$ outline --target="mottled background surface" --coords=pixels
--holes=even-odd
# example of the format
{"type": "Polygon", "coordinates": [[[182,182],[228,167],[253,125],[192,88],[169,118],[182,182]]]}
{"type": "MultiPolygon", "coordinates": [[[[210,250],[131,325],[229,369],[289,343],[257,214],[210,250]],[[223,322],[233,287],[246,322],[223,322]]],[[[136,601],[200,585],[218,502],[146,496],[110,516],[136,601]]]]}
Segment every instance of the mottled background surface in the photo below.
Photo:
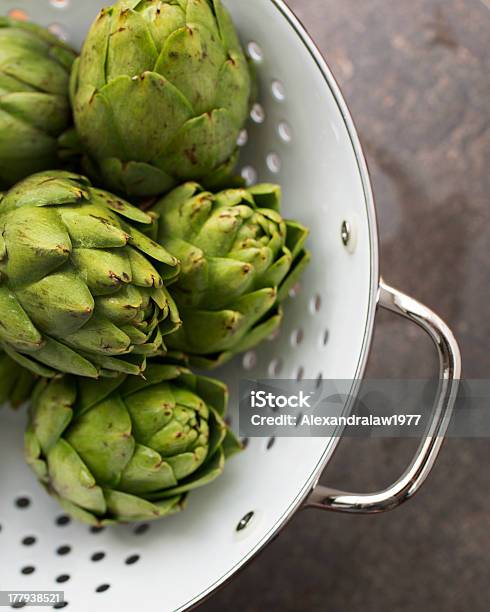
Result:
{"type": "MultiPolygon", "coordinates": [[[[386,280],[438,310],[456,331],[463,352],[465,377],[490,377],[490,11],[486,2],[476,0],[288,0],[308,28],[327,59],[346,97],[366,150],[376,196],[381,238],[382,272],[386,280]]],[[[356,517],[302,510],[272,545],[200,610],[204,611],[228,610],[247,611],[408,611],[481,612],[490,608],[490,440],[453,440],[448,441],[426,486],[413,501],[391,514],[373,517],[356,517]]],[[[365,492],[388,484],[407,465],[414,443],[397,440],[350,440],[344,442],[322,479],[331,485],[365,492]]],[[[432,375],[435,367],[430,343],[415,328],[386,314],[380,314],[368,375],[422,377],[432,375]]]]}

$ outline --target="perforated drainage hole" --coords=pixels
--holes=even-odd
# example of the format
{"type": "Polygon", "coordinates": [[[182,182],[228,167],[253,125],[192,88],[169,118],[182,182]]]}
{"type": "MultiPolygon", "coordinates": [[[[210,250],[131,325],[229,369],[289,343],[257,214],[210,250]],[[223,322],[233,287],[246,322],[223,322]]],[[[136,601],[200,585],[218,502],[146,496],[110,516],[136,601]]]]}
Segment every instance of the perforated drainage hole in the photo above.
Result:
{"type": "Polygon", "coordinates": [[[62,601],[64,602],[59,602],[54,605],[53,604],[53,609],[60,609],[64,608],[68,606],[68,602],[66,601],[62,601]]]}
{"type": "Polygon", "coordinates": [[[329,330],[325,330],[323,335],[323,339],[322,341],[324,346],[326,346],[328,344],[329,338],[329,330]]]}
{"type": "Polygon", "coordinates": [[[71,518],[67,515],[61,515],[57,517],[55,521],[56,525],[62,527],[67,525],[70,524],[71,520],[71,518]]]}
{"type": "Polygon", "coordinates": [[[247,166],[242,169],[241,175],[245,180],[247,185],[250,186],[256,182],[258,177],[257,172],[252,166],[247,166]]]}
{"type": "Polygon", "coordinates": [[[280,156],[276,153],[272,153],[268,154],[266,160],[267,165],[270,171],[275,174],[279,172],[280,172],[282,164],[280,156]]]}
{"type": "Polygon", "coordinates": [[[292,138],[292,130],[290,126],[286,121],[283,121],[279,123],[278,128],[278,132],[281,139],[285,142],[291,142],[292,138]]]}
{"type": "Polygon", "coordinates": [[[91,561],[94,562],[98,562],[104,559],[106,555],[104,552],[95,552],[91,557],[91,561]]]}
{"type": "Polygon", "coordinates": [[[243,129],[241,131],[237,140],[237,146],[242,147],[246,145],[248,141],[248,134],[247,130],[243,129]]]}
{"type": "Polygon", "coordinates": [[[135,554],[130,556],[125,560],[125,564],[128,565],[133,565],[139,561],[140,559],[140,555],[135,554]]]}
{"type": "Polygon", "coordinates": [[[24,575],[30,575],[34,573],[35,571],[35,567],[33,566],[26,566],[21,569],[21,573],[24,575]]]}
{"type": "Polygon", "coordinates": [[[255,352],[256,351],[249,351],[244,355],[242,363],[244,369],[246,370],[250,370],[254,368],[256,366],[257,362],[257,356],[255,352]]]}
{"type": "Polygon", "coordinates": [[[241,441],[241,443],[244,449],[246,449],[248,447],[249,443],[249,438],[243,438],[241,441]]]}
{"type": "Polygon", "coordinates": [[[303,417],[303,413],[300,413],[297,415],[296,424],[295,426],[298,427],[302,424],[301,423],[303,417]]]}
{"type": "Polygon", "coordinates": [[[21,9],[13,9],[8,12],[8,16],[14,19],[21,21],[27,21],[29,17],[27,12],[21,9]]]}
{"type": "Polygon", "coordinates": [[[274,437],[272,437],[267,441],[266,450],[270,450],[273,446],[275,444],[276,438],[274,437]]]}
{"type": "Polygon", "coordinates": [[[66,574],[61,574],[63,575],[59,575],[56,579],[56,582],[61,584],[69,581],[70,580],[70,576],[66,574]]]}
{"type": "Polygon", "coordinates": [[[341,238],[344,245],[344,246],[348,246],[351,238],[351,227],[349,222],[344,220],[341,227],[341,238]]]}
{"type": "Polygon", "coordinates": [[[12,604],[11,603],[11,608],[15,609],[19,609],[25,607],[26,605],[26,603],[24,602],[17,602],[12,604]]]}
{"type": "Polygon", "coordinates": [[[274,341],[279,337],[280,333],[280,328],[278,327],[270,334],[267,340],[270,341],[274,341]]]}
{"type": "Polygon", "coordinates": [[[272,83],[272,87],[271,87],[274,98],[279,101],[284,101],[286,96],[285,92],[285,88],[282,82],[278,80],[274,80],[272,83]]]}
{"type": "Polygon", "coordinates": [[[48,30],[65,43],[68,40],[68,36],[66,31],[65,30],[61,25],[57,23],[54,23],[48,26],[48,30]]]}
{"type": "Polygon", "coordinates": [[[110,586],[109,584],[103,584],[99,586],[94,590],[98,593],[102,593],[108,590],[109,590],[110,586]]]}
{"type": "Polygon", "coordinates": [[[318,390],[321,386],[323,381],[323,374],[321,373],[319,373],[316,379],[316,387],[318,390]]]}
{"type": "Polygon", "coordinates": [[[302,380],[303,380],[304,374],[304,368],[301,366],[297,369],[296,374],[296,379],[298,382],[302,380]]]}
{"type": "Polygon", "coordinates": [[[142,524],[134,528],[134,534],[137,535],[142,535],[148,531],[149,529],[149,525],[147,524],[142,524]]]}
{"type": "Polygon", "coordinates": [[[263,60],[263,52],[260,46],[255,42],[251,41],[248,45],[247,50],[248,48],[248,54],[251,59],[257,62],[259,62],[263,60]]]}
{"type": "Polygon", "coordinates": [[[297,329],[292,332],[291,337],[291,344],[294,348],[295,347],[299,346],[303,341],[304,337],[304,333],[302,329],[297,329]]]}
{"type": "Polygon", "coordinates": [[[37,540],[36,537],[32,536],[28,536],[24,538],[23,537],[22,544],[25,546],[31,546],[35,544],[37,540]]]}
{"type": "Polygon", "coordinates": [[[298,281],[289,291],[289,297],[293,298],[293,299],[297,297],[299,294],[301,290],[301,285],[298,281]]]}
{"type": "Polygon", "coordinates": [[[274,376],[274,377],[278,376],[281,372],[283,367],[282,360],[279,358],[275,358],[277,359],[273,359],[269,365],[268,371],[270,376],[274,376]]]}
{"type": "Polygon", "coordinates": [[[69,554],[71,551],[72,550],[70,546],[66,545],[65,545],[58,547],[58,549],[56,550],[56,554],[60,556],[63,556],[69,554]]]}
{"type": "Polygon", "coordinates": [[[318,294],[311,299],[310,304],[310,310],[312,314],[316,314],[320,312],[322,305],[322,300],[321,296],[318,294]]]}
{"type": "Polygon", "coordinates": [[[236,530],[238,532],[242,531],[247,527],[254,515],[254,511],[250,511],[241,519],[237,525],[236,530]]]}
{"type": "Polygon", "coordinates": [[[98,534],[104,531],[105,529],[105,527],[101,526],[93,526],[91,527],[90,528],[90,532],[93,534],[98,534]]]}
{"type": "Polygon", "coordinates": [[[250,115],[252,119],[255,123],[262,124],[265,120],[265,111],[263,107],[258,103],[257,103],[253,105],[250,115]]]}
{"type": "Polygon", "coordinates": [[[17,508],[22,509],[28,508],[31,504],[31,502],[30,498],[26,497],[20,497],[15,500],[15,504],[17,508]]]}

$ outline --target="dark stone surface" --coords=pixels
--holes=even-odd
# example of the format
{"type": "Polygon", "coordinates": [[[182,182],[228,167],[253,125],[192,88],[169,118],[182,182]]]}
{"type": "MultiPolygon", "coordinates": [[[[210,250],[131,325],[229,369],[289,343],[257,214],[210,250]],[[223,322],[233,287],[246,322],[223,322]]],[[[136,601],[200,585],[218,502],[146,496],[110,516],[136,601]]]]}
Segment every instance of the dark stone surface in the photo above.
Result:
{"type": "MultiPolygon", "coordinates": [[[[481,0],[362,0],[290,0],[290,5],[303,20],[326,57],[343,90],[366,149],[376,196],[382,243],[382,271],[386,280],[435,308],[451,324],[461,343],[466,377],[489,377],[490,369],[490,11],[481,0]]],[[[301,511],[273,544],[200,610],[279,611],[319,611],[344,612],[348,610],[478,612],[490,609],[490,440],[450,440],[445,446],[433,474],[417,498],[395,512],[370,518],[301,511]]],[[[368,491],[385,485],[403,469],[414,447],[410,441],[345,441],[322,479],[333,486],[368,491]]],[[[386,315],[379,316],[369,375],[423,377],[435,371],[430,345],[420,333],[401,321],[386,315]]]]}

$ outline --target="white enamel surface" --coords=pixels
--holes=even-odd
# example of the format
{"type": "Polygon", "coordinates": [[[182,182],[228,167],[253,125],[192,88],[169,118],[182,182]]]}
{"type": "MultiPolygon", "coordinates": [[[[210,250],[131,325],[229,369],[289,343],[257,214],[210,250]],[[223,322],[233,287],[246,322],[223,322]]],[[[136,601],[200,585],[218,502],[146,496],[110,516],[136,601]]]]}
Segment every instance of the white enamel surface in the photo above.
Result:
{"type": "MultiPolygon", "coordinates": [[[[365,167],[347,111],[319,56],[306,45],[291,22],[272,0],[227,0],[244,43],[255,60],[260,83],[260,96],[247,132],[241,163],[245,175],[283,184],[285,213],[313,228],[309,245],[315,256],[294,297],[288,301],[282,333],[252,353],[238,358],[220,372],[230,385],[232,423],[237,425],[236,400],[239,379],[253,377],[354,378],[362,374],[371,335],[377,280],[377,249],[373,207],[365,167]],[[340,238],[342,221],[349,221],[355,238],[351,249],[345,249],[340,238]]],[[[73,524],[57,526],[54,519],[62,513],[40,488],[22,463],[22,415],[2,413],[0,423],[0,589],[64,589],[69,610],[103,612],[112,607],[122,611],[145,610],[169,611],[186,608],[217,586],[257,551],[287,519],[308,492],[334,450],[336,439],[279,439],[267,450],[267,439],[251,439],[246,452],[229,462],[224,476],[214,484],[191,495],[188,508],[183,514],[150,525],[145,534],[135,535],[133,527],[122,527],[93,534],[87,527],[73,524]],[[234,528],[248,511],[256,512],[253,521],[238,535],[234,528]],[[15,499],[28,495],[32,503],[27,509],[16,508],[15,499]],[[33,535],[38,539],[33,546],[22,546],[21,539],[33,535]],[[71,552],[63,557],[56,554],[57,547],[71,545],[71,552]],[[124,561],[133,554],[141,555],[137,563],[127,566],[124,561]],[[61,573],[71,576],[67,582],[58,585],[55,580],[61,573]],[[92,553],[105,552],[104,560],[91,562],[92,553]],[[22,575],[22,567],[35,566],[34,574],[22,575]],[[105,593],[94,592],[103,583],[111,586],[105,593]]],[[[98,9],[105,4],[99,0],[2,0],[0,12],[6,13],[13,8],[24,10],[30,19],[53,28],[78,47],[98,9]]]]}

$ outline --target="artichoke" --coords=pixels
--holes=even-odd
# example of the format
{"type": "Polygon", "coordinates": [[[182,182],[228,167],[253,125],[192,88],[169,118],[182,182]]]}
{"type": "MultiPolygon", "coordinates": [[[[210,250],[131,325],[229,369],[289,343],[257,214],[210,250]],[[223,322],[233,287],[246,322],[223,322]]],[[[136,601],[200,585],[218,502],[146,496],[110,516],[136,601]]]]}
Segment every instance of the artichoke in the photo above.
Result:
{"type": "Polygon", "coordinates": [[[63,154],[62,135],[72,124],[69,100],[69,81],[71,68],[76,56],[72,50],[47,30],[35,25],[0,16],[0,189],[6,189],[32,173],[61,166],[63,154]]]}
{"type": "Polygon", "coordinates": [[[68,377],[40,382],[34,394],[30,419],[25,440],[26,458],[42,482],[72,516],[84,522],[95,525],[156,519],[179,511],[183,506],[187,493],[212,481],[223,472],[225,458],[241,448],[224,421],[227,396],[226,386],[215,380],[196,376],[181,367],[154,362],[148,366],[145,379],[124,376],[98,381],[68,377]]]}
{"type": "Polygon", "coordinates": [[[139,375],[145,368],[146,357],[161,352],[163,344],[162,336],[174,330],[179,324],[178,312],[164,285],[164,280],[173,277],[178,271],[176,259],[135,227],[152,225],[153,217],[108,193],[92,187],[85,177],[64,171],[53,171],[35,175],[13,187],[0,203],[0,347],[22,366],[41,376],[50,377],[59,372],[94,378],[122,373],[139,375]],[[160,272],[152,265],[158,261],[160,272]]]}
{"type": "Polygon", "coordinates": [[[13,407],[18,407],[29,399],[32,390],[36,381],[35,377],[28,371],[19,367],[19,365],[4,353],[0,350],[0,407],[6,402],[10,403],[13,407]]]}
{"type": "Polygon", "coordinates": [[[169,289],[178,306],[183,323],[182,327],[168,339],[168,346],[186,355],[192,364],[201,367],[210,367],[221,364],[236,353],[250,349],[273,333],[280,324],[282,313],[280,305],[310,259],[310,253],[303,248],[309,231],[295,221],[285,221],[280,214],[281,193],[279,186],[264,184],[247,189],[231,189],[215,194],[204,191],[197,183],[186,183],[173,191],[155,205],[154,209],[160,216],[157,241],[181,261],[181,274],[169,289]]]}
{"type": "Polygon", "coordinates": [[[92,27],[73,70],[71,92],[76,128],[91,161],[87,166],[92,176],[110,189],[131,196],[161,195],[186,180],[202,180],[208,185],[219,183],[231,172],[237,160],[237,138],[248,116],[252,91],[252,81],[247,62],[229,15],[218,0],[121,0],[112,7],[102,10],[92,27]]]}

